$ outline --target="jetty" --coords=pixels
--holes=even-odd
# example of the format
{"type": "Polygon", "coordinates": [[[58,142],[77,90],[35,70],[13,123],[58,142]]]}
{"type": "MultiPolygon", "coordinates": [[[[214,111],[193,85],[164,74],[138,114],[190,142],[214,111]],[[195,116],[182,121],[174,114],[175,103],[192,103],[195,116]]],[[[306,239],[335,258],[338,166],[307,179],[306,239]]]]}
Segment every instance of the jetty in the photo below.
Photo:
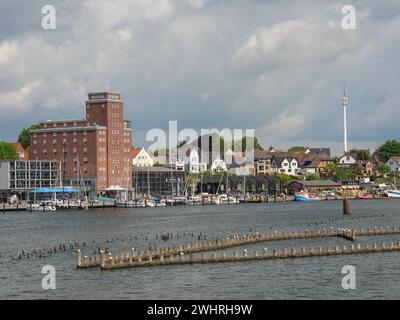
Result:
{"type": "MultiPolygon", "coordinates": [[[[155,250],[151,250],[141,251],[134,248],[113,255],[109,252],[102,251],[98,254],[93,256],[82,256],[81,250],[77,250],[77,268],[80,269],[99,267],[104,270],[132,267],[183,263],[204,263],[205,261],[214,262],[252,260],[271,258],[315,256],[315,252],[319,252],[319,255],[331,255],[332,251],[337,254],[364,253],[367,248],[363,248],[353,245],[349,248],[341,248],[337,247],[333,248],[317,250],[313,248],[303,248],[298,252],[295,248],[286,249],[282,252],[275,251],[269,254],[267,248],[263,254],[256,252],[251,257],[247,255],[242,256],[236,255],[229,257],[223,252],[223,256],[219,256],[214,252],[209,257],[205,257],[204,252],[216,251],[242,246],[266,242],[286,240],[338,237],[354,242],[357,236],[368,236],[391,235],[400,234],[400,228],[387,227],[362,228],[358,229],[329,229],[297,231],[275,231],[271,233],[257,233],[249,235],[234,235],[226,238],[208,242],[200,242],[184,244],[177,246],[160,248],[155,250]],[[203,252],[201,258],[195,257],[194,254],[203,252]]],[[[397,248],[397,244],[392,244],[388,247],[397,248]]],[[[379,252],[374,249],[374,244],[372,244],[373,252],[379,252]]],[[[386,249],[386,247],[379,246],[380,250],[386,249]]]]}

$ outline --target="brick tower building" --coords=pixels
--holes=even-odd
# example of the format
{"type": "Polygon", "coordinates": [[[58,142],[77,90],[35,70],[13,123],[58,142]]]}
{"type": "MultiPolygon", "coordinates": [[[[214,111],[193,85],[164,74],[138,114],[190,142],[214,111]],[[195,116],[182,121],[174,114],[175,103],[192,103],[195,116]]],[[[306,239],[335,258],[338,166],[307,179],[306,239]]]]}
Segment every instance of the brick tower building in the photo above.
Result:
{"type": "Polygon", "coordinates": [[[101,92],[97,93],[89,93],[86,103],[86,118],[82,120],[66,120],[48,121],[40,123],[40,129],[30,131],[31,139],[30,155],[32,160],[56,160],[61,161],[62,179],[65,185],[80,186],[85,187],[92,195],[98,194],[103,190],[113,185],[131,189],[132,185],[130,154],[132,143],[132,126],[130,121],[124,120],[124,105],[119,93],[101,92]]]}

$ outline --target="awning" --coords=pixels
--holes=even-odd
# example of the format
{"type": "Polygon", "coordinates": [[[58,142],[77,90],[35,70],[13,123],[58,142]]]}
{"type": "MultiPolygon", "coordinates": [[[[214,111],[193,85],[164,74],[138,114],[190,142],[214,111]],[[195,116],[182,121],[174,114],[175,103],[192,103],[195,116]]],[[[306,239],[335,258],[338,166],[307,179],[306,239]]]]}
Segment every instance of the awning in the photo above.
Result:
{"type": "Polygon", "coordinates": [[[30,192],[37,193],[61,193],[63,192],[68,193],[72,193],[80,191],[72,187],[67,187],[61,188],[63,187],[58,187],[56,188],[40,188],[34,189],[30,192]]]}
{"type": "Polygon", "coordinates": [[[125,191],[126,189],[119,186],[115,186],[113,185],[108,188],[103,190],[106,191],[125,191]]]}

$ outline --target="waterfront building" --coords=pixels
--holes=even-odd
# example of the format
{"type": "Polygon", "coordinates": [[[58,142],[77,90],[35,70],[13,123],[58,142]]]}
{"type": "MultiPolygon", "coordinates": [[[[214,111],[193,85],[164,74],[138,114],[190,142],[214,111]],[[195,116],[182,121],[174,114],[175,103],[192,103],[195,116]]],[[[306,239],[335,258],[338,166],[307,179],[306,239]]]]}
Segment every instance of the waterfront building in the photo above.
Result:
{"type": "Polygon", "coordinates": [[[274,157],[272,160],[272,167],[275,173],[281,173],[289,175],[294,175],[292,176],[298,175],[299,170],[301,169],[299,165],[299,163],[297,159],[291,156],[286,156],[288,157],[274,157]]]}
{"type": "Polygon", "coordinates": [[[228,171],[227,170],[227,166],[221,155],[222,154],[217,154],[211,163],[210,167],[210,171],[214,173],[219,173],[228,171]]]}
{"type": "Polygon", "coordinates": [[[289,192],[293,194],[299,192],[303,191],[310,192],[314,192],[316,193],[326,191],[339,191],[342,187],[341,183],[331,180],[298,180],[291,182],[289,185],[289,192]]]}
{"type": "Polygon", "coordinates": [[[186,175],[184,171],[178,171],[172,168],[160,167],[133,167],[133,188],[135,197],[142,196],[183,196],[185,191],[186,175]]]}
{"type": "Polygon", "coordinates": [[[357,159],[350,154],[351,153],[347,153],[340,157],[339,161],[339,165],[343,167],[349,167],[357,163],[357,159]]]}
{"type": "Polygon", "coordinates": [[[132,164],[133,166],[140,167],[152,167],[154,164],[154,160],[151,155],[145,148],[141,147],[142,148],[132,148],[131,152],[132,164]]]}
{"type": "Polygon", "coordinates": [[[273,174],[274,171],[272,167],[272,161],[275,155],[273,152],[267,151],[255,150],[254,153],[254,160],[255,174],[258,175],[269,175],[273,174]]]}
{"type": "Polygon", "coordinates": [[[395,157],[391,157],[387,162],[387,164],[390,168],[392,172],[400,172],[400,156],[393,156],[395,157]]]}
{"type": "Polygon", "coordinates": [[[308,156],[304,159],[300,165],[302,169],[301,170],[307,174],[314,174],[321,177],[327,176],[328,172],[327,171],[329,165],[334,163],[334,162],[327,154],[323,153],[321,154],[308,156]]]}
{"type": "Polygon", "coordinates": [[[29,198],[29,192],[39,188],[48,188],[61,187],[61,165],[59,161],[35,160],[2,160],[0,163],[0,188],[1,198],[6,198],[10,195],[17,194],[19,198],[23,200],[29,198]]]}
{"type": "Polygon", "coordinates": [[[124,105],[119,93],[103,92],[89,93],[86,103],[86,118],[76,120],[50,120],[40,123],[40,129],[30,131],[31,140],[30,159],[60,161],[62,168],[62,180],[65,185],[77,186],[83,184],[92,195],[98,194],[112,185],[117,185],[123,188],[131,188],[132,184],[131,175],[132,126],[130,121],[124,120],[124,105]]]}
{"type": "Polygon", "coordinates": [[[206,171],[207,171],[207,163],[203,162],[200,161],[200,156],[196,148],[192,148],[190,151],[187,161],[186,167],[186,171],[190,173],[202,173],[206,171]]]}
{"type": "Polygon", "coordinates": [[[198,183],[197,188],[198,193],[220,194],[224,193],[245,194],[243,193],[258,194],[269,194],[271,195],[280,194],[284,191],[283,182],[272,175],[268,176],[234,176],[236,175],[228,176],[223,175],[219,176],[203,177],[202,181],[198,183]]]}

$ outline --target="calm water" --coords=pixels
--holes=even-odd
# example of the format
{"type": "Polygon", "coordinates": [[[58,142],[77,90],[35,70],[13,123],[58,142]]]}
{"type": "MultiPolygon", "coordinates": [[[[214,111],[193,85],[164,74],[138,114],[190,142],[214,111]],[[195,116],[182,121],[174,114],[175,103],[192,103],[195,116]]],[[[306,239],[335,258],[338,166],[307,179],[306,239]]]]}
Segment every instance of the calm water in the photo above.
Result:
{"type": "MultiPolygon", "coordinates": [[[[342,227],[400,226],[400,202],[395,200],[379,201],[352,201],[353,214],[345,218],[341,213],[341,202],[325,202],[305,204],[298,203],[216,206],[121,210],[103,209],[76,212],[0,214],[0,299],[288,299],[400,299],[400,253],[391,253],[268,261],[158,267],[117,270],[103,273],[97,268],[89,270],[76,270],[75,250],[54,253],[42,259],[35,258],[19,260],[11,260],[21,250],[29,251],[34,249],[54,247],[60,243],[79,241],[88,243],[83,253],[91,255],[95,249],[108,247],[112,252],[133,247],[147,248],[151,245],[170,246],[182,242],[196,241],[200,233],[210,240],[217,236],[225,236],[235,233],[261,232],[277,230],[297,230],[342,227]],[[342,267],[349,264],[355,266],[357,271],[357,289],[348,291],[341,289],[342,267]],[[42,290],[42,265],[52,264],[56,269],[56,290],[42,290]],[[156,239],[156,235],[171,233],[181,236],[165,242],[156,239]]],[[[344,239],[314,239],[265,243],[246,247],[252,249],[294,247],[345,244],[344,239]]],[[[362,237],[357,242],[368,243],[375,241],[400,241],[400,236],[381,237],[377,239],[362,237]]]]}

